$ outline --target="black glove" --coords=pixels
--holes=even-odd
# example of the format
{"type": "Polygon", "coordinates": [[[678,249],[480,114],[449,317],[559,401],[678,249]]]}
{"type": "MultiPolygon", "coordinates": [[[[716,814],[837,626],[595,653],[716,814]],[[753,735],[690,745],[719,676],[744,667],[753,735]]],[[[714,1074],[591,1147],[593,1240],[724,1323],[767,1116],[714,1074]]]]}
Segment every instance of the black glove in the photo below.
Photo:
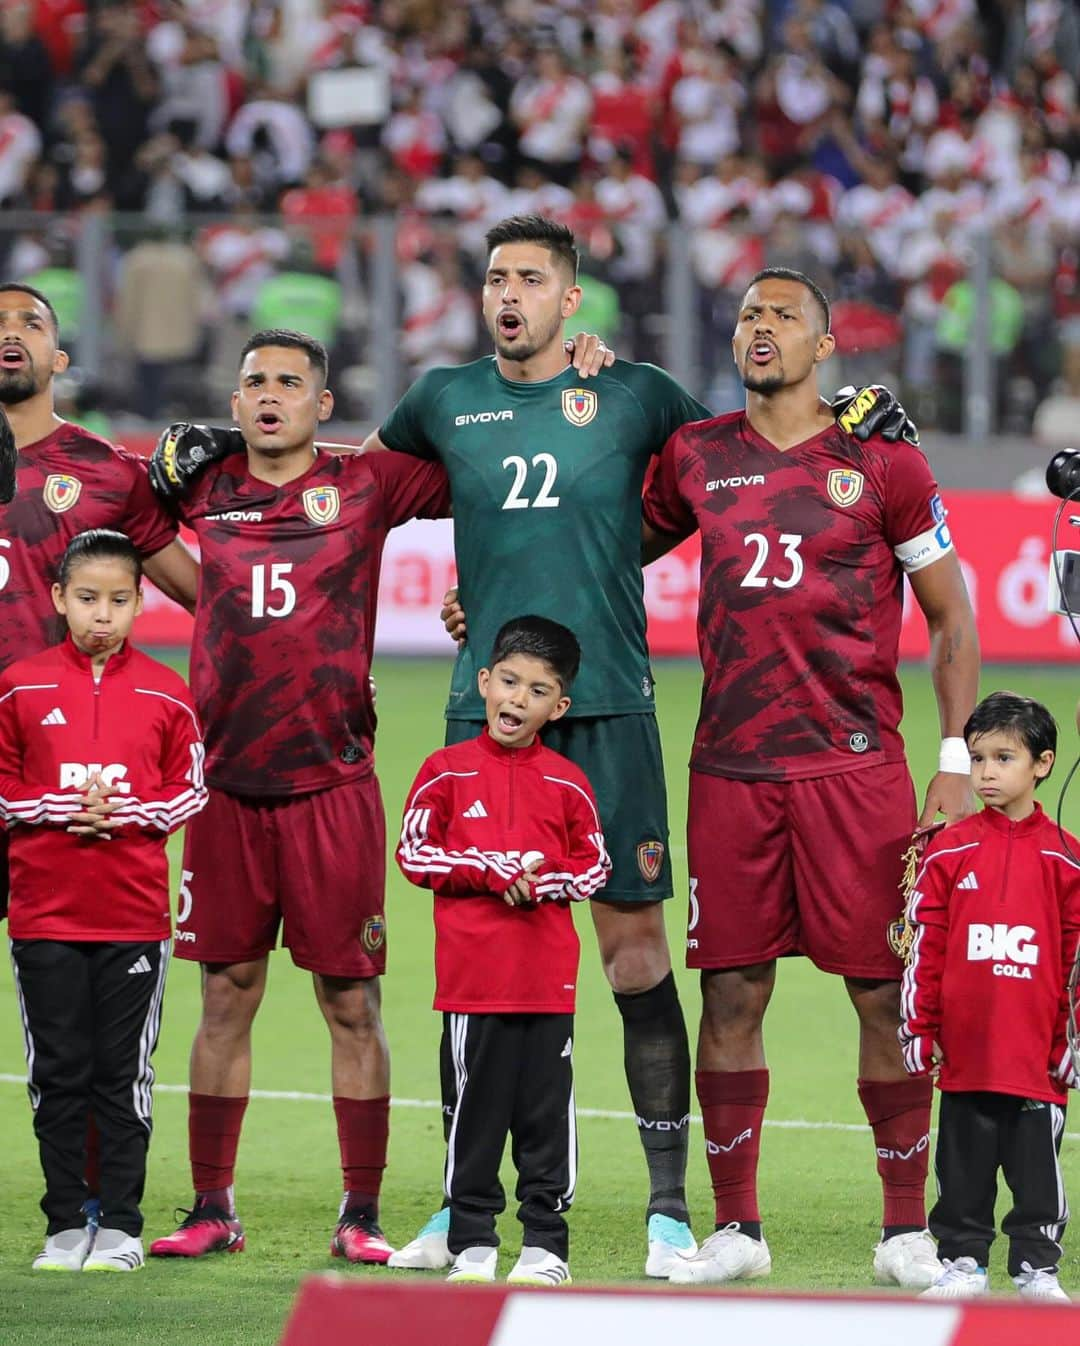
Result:
{"type": "Polygon", "coordinates": [[[2,407],[0,407],[0,504],[10,503],[16,495],[16,477],[17,451],[14,434],[2,407]]]}
{"type": "Polygon", "coordinates": [[[863,442],[878,433],[887,441],[894,442],[901,439],[914,446],[919,446],[919,431],[894,393],[884,385],[870,385],[857,389],[851,384],[838,390],[830,404],[831,411],[842,429],[863,442]]]}
{"type": "Polygon", "coordinates": [[[149,463],[149,480],[154,493],[165,500],[178,499],[186,495],[192,482],[208,464],[245,449],[245,443],[240,430],[178,422],[168,426],[158,439],[149,463]]]}

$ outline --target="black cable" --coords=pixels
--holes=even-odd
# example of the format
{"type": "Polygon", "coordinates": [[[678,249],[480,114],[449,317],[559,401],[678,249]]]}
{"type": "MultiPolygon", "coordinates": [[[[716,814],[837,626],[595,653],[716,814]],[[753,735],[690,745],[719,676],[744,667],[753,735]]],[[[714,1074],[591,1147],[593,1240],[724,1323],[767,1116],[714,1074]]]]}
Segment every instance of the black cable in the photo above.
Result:
{"type": "MultiPolygon", "coordinates": [[[[1051,555],[1060,598],[1074,635],[1080,645],[1080,631],[1066,596],[1058,551],[1059,529],[1066,506],[1080,498],[1080,483],[1067,496],[1062,499],[1055,516],[1051,539],[1051,555]]],[[[1071,848],[1062,821],[1066,792],[1080,766],[1080,756],[1078,756],[1068,772],[1059,792],[1056,813],[1056,822],[1061,844],[1074,863],[1080,865],[1080,859],[1071,848]]]]}

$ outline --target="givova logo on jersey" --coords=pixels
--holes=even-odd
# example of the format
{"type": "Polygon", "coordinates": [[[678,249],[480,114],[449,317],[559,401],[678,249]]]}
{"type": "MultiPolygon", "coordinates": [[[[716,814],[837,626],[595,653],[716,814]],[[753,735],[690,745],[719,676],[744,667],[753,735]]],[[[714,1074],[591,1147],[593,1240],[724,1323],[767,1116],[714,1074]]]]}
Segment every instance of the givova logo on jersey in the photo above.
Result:
{"type": "Polygon", "coordinates": [[[1033,941],[1036,932],[1033,927],[1026,925],[1010,926],[1004,923],[970,923],[968,927],[967,957],[969,961],[992,961],[994,965],[992,969],[993,975],[1032,980],[1031,968],[1038,964],[1039,948],[1033,941]]]}

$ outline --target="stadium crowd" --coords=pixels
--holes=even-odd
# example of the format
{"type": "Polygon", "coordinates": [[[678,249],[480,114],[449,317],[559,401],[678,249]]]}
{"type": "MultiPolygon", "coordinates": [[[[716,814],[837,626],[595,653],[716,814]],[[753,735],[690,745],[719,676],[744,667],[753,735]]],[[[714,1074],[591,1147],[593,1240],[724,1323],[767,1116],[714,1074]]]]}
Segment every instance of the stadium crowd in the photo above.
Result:
{"type": "MultiPolygon", "coordinates": [[[[474,356],[484,339],[474,298],[484,230],[507,214],[538,210],[569,223],[585,246],[590,280],[583,324],[615,337],[630,358],[657,358],[664,329],[663,259],[666,227],[675,219],[688,227],[701,330],[728,329],[745,281],[766,262],[802,268],[837,299],[835,327],[846,376],[860,377],[859,352],[879,370],[891,360],[922,420],[959,429],[959,407],[925,392],[951,383],[972,326],[971,245],[976,230],[989,230],[992,268],[991,337],[1006,412],[1024,428],[1051,392],[1080,398],[1080,109],[1080,19],[1069,0],[475,0],[451,7],[420,0],[6,0],[0,15],[0,199],[7,208],[61,213],[64,223],[3,233],[4,272],[44,276],[51,295],[73,282],[69,332],[80,315],[71,244],[85,212],[141,212],[144,223],[118,232],[105,287],[118,342],[136,361],[130,396],[145,415],[157,410],[168,366],[203,367],[224,324],[229,350],[243,327],[276,325],[282,314],[362,360],[368,247],[346,246],[380,210],[395,212],[403,318],[402,353],[410,372],[474,356]],[[324,73],[356,66],[372,77],[366,123],[328,125],[312,92],[324,73]],[[151,269],[159,280],[152,295],[138,281],[151,269]]],[[[714,406],[739,401],[722,357],[701,374],[714,406]]]]}

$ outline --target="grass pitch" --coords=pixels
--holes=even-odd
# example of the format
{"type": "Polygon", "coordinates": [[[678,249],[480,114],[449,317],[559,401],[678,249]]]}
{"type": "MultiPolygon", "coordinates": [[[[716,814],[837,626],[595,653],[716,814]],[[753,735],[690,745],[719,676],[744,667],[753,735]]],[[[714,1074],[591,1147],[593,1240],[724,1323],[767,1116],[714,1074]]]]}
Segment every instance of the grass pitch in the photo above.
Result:
{"type": "MultiPolygon", "coordinates": [[[[23,1078],[24,1064],[17,1008],[7,965],[0,972],[0,1130],[4,1138],[3,1182],[0,1186],[0,1341],[6,1346],[67,1346],[80,1337],[132,1346],[154,1343],[267,1343],[276,1340],[302,1274],[331,1267],[328,1251],[340,1190],[335,1131],[329,1099],[329,1043],[307,978],[279,951],[272,960],[270,986],[254,1032],[254,1089],[274,1096],[252,1098],[237,1164],[238,1204],[249,1238],[245,1253],[193,1262],[151,1262],[143,1273],[125,1277],[44,1276],[28,1270],[45,1228],[37,1206],[41,1183],[23,1078]]],[[[839,983],[794,959],[783,963],[766,1031],[773,1086],[761,1153],[762,1204],[774,1267],[768,1286],[790,1289],[866,1288],[880,1213],[872,1145],[857,1099],[854,1017],[839,983]]],[[[571,1263],[577,1284],[639,1280],[643,1267],[646,1177],[635,1130],[627,1112],[619,1020],[598,963],[587,911],[578,910],[583,947],[575,1057],[580,1118],[580,1180],[571,1222],[571,1263]]],[[[385,1018],[394,1061],[390,1163],[383,1192],[383,1224],[391,1242],[404,1243],[438,1202],[443,1137],[436,1107],[438,1017],[430,1008],[433,983],[430,896],[406,884],[391,865],[388,899],[389,971],[385,981],[385,1018]]],[[[197,968],[174,961],[165,1002],[163,1033],[155,1061],[159,1084],[146,1199],[147,1239],[173,1228],[175,1207],[190,1201],[186,1146],[185,1066],[199,1006],[197,968]]],[[[382,661],[376,669],[380,720],[378,764],[392,837],[414,769],[440,741],[448,661],[382,661]]],[[[660,664],[657,696],[667,760],[677,898],[667,906],[675,964],[680,964],[685,914],[685,767],[701,684],[696,663],[660,664]]],[[[984,672],[983,689],[1009,687],[1045,700],[1062,724],[1062,758],[1042,801],[1051,812],[1076,742],[1072,725],[1077,683],[1072,672],[1020,667],[984,672]]],[[[927,672],[905,670],[906,733],[916,785],[923,788],[936,763],[938,726],[927,672]]],[[[692,1140],[690,1200],[699,1237],[711,1230],[711,1203],[699,1127],[692,1140]]],[[[520,1245],[517,1221],[505,1215],[500,1270],[507,1271],[520,1245]]],[[[1075,1138],[1068,1134],[1062,1151],[1066,1183],[1076,1191],[1080,1160],[1075,1138]]],[[[697,1012],[696,981],[683,970],[679,985],[693,1030],[697,1012]]],[[[1061,1276],[1069,1289],[1080,1288],[1080,1257],[1068,1245],[1061,1276]]],[[[1080,788],[1065,813],[1066,825],[1080,832],[1080,788]]],[[[1008,1287],[998,1244],[991,1274],[997,1287],[1008,1287]]],[[[418,1275],[354,1268],[357,1278],[418,1275]]]]}

